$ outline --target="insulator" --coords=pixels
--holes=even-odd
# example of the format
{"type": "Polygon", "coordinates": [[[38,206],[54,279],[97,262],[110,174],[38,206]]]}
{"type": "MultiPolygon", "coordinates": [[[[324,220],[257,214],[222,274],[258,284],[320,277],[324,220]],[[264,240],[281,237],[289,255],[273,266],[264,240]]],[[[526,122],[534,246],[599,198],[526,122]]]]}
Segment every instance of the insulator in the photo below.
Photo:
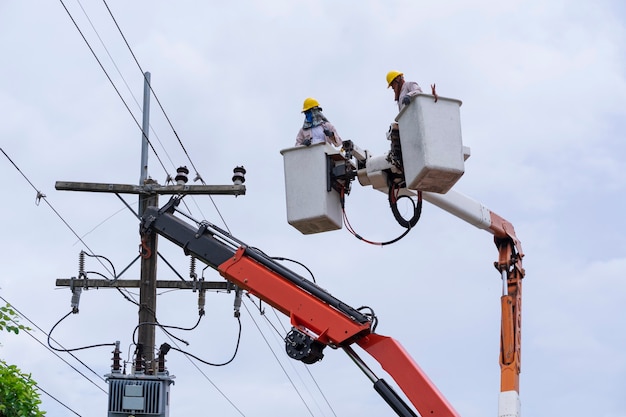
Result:
{"type": "Polygon", "coordinates": [[[198,297],[198,307],[199,315],[202,316],[205,314],[205,309],[204,311],[205,303],[205,291],[204,289],[200,289],[198,297]]]}
{"type": "Polygon", "coordinates": [[[196,267],[196,258],[193,256],[191,256],[190,265],[190,271],[189,275],[191,279],[195,280],[197,279],[197,275],[195,271],[196,267]]]}
{"type": "Polygon", "coordinates": [[[175,178],[176,184],[179,185],[183,185],[187,183],[188,181],[188,177],[189,171],[187,167],[186,166],[182,166],[177,169],[177,174],[175,178]]]}
{"type": "Polygon", "coordinates": [[[157,371],[160,373],[164,373],[166,369],[165,366],[165,356],[169,351],[171,347],[168,343],[164,343],[160,346],[158,356],[158,366],[157,371]]]}
{"type": "Polygon", "coordinates": [[[85,252],[81,250],[81,251],[79,254],[79,269],[78,278],[84,278],[85,276],[84,268],[85,264],[85,252]]]}
{"type": "Polygon", "coordinates": [[[241,295],[242,291],[239,287],[235,290],[234,309],[234,317],[240,317],[240,309],[242,301],[241,295]]]}
{"type": "Polygon", "coordinates": [[[244,183],[245,181],[245,177],[246,171],[244,167],[242,166],[238,166],[233,169],[234,176],[233,174],[232,180],[235,186],[236,185],[240,185],[244,183]]]}
{"type": "Polygon", "coordinates": [[[113,353],[113,364],[111,368],[113,374],[114,373],[120,373],[121,371],[121,363],[120,365],[121,359],[120,354],[121,352],[119,348],[120,346],[120,341],[116,341],[115,346],[115,350],[111,353],[113,353]]]}
{"type": "Polygon", "coordinates": [[[73,287],[72,290],[72,300],[70,304],[72,308],[72,313],[74,314],[78,313],[78,305],[80,302],[80,295],[82,291],[83,293],[83,288],[81,287],[73,287]]]}
{"type": "Polygon", "coordinates": [[[134,369],[135,373],[143,373],[144,371],[144,366],[143,349],[143,345],[139,343],[136,345],[135,358],[135,365],[134,369]]]}

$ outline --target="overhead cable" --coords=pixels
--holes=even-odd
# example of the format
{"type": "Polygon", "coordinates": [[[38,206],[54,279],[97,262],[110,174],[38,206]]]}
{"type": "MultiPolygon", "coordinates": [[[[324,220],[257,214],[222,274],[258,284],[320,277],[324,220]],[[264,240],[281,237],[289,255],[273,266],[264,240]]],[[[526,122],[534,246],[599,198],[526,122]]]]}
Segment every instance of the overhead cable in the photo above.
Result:
{"type": "Polygon", "coordinates": [[[63,1],[64,0],[59,0],[63,7],[86,44],[102,70],[111,84],[127,110],[136,124],[142,132],[144,138],[150,146],[155,154],[164,171],[167,173],[167,171],[156,150],[143,130],[141,125],[132,112],[117,87],[104,67],[102,63],[91,46],[75,20],[63,1]]]}
{"type": "MultiPolygon", "coordinates": [[[[91,383],[106,394],[106,391],[104,390],[93,381],[72,365],[55,352],[46,346],[38,339],[29,332],[25,330],[27,334],[52,353],[59,359],[61,360],[69,366],[79,374],[91,383]]],[[[43,330],[35,323],[26,316],[13,305],[0,295],[0,298],[6,303],[10,305],[12,309],[43,333],[44,335],[48,336],[48,333],[43,330]]],[[[106,381],[102,377],[91,368],[74,355],[75,354],[70,353],[70,355],[95,375],[103,381],[106,381]]],[[[60,345],[56,340],[52,339],[56,343],[60,345]]]]}
{"type": "Polygon", "coordinates": [[[293,380],[289,375],[282,363],[281,363],[269,342],[261,330],[258,324],[250,312],[248,308],[244,302],[244,307],[248,313],[248,314],[257,328],[261,336],[270,350],[280,367],[299,397],[311,416],[314,416],[313,412],[296,386],[293,380]]]}
{"type": "Polygon", "coordinates": [[[145,76],[145,73],[137,59],[124,34],[123,33],[107,3],[106,0],[102,0],[105,5],[118,30],[138,67],[144,76],[144,77],[162,112],[179,143],[181,147],[195,171],[198,176],[198,179],[204,184],[205,184],[204,180],[199,175],[199,173],[181,140],[166,112],[161,103],[158,97],[152,88],[150,83],[145,76]]]}

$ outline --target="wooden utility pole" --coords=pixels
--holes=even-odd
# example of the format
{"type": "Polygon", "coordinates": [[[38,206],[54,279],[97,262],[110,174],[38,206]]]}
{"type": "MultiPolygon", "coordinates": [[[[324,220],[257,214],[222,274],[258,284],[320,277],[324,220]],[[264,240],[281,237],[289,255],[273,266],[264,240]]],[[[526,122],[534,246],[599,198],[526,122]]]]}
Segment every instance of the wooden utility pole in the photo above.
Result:
{"type": "MultiPolygon", "coordinates": [[[[56,286],[83,287],[110,288],[139,287],[140,297],[138,315],[138,337],[137,344],[143,346],[143,358],[138,359],[145,361],[146,370],[149,374],[154,368],[156,313],[156,296],[157,288],[177,288],[203,291],[207,289],[230,289],[228,282],[164,281],[157,281],[157,265],[158,241],[156,233],[141,235],[141,269],[139,281],[118,280],[115,276],[113,280],[101,279],[88,279],[84,277],[80,279],[57,279],[56,286]]],[[[159,194],[179,195],[183,194],[204,195],[245,195],[243,167],[235,167],[234,185],[186,185],[186,174],[184,180],[178,181],[176,185],[162,186],[148,177],[148,168],[150,73],[146,72],[144,76],[144,87],[141,166],[139,185],[95,183],[57,181],[54,187],[58,190],[102,192],[121,194],[139,194],[139,210],[136,214],[140,219],[148,206],[159,206],[158,198],[159,194]]],[[[189,172],[185,167],[180,167],[179,172],[189,172]]]]}
{"type": "MultiPolygon", "coordinates": [[[[155,346],[155,326],[148,323],[156,323],[156,296],[157,264],[157,245],[158,239],[156,234],[152,233],[148,235],[142,234],[141,239],[141,253],[140,294],[138,340],[138,345],[149,349],[143,349],[145,359],[148,364],[152,364],[154,357],[154,349],[149,348],[155,346]]],[[[144,84],[141,150],[141,164],[139,185],[151,185],[156,182],[148,178],[149,113],[150,97],[150,72],[145,72],[144,77],[144,84]]],[[[158,194],[139,195],[139,214],[143,217],[147,206],[158,206],[158,194]]]]}
{"type": "MultiPolygon", "coordinates": [[[[157,289],[156,285],[157,277],[157,253],[158,249],[157,245],[158,239],[156,233],[141,234],[141,243],[142,247],[141,251],[140,290],[140,302],[138,316],[139,321],[138,336],[138,344],[144,347],[145,360],[149,364],[153,363],[154,349],[149,347],[156,346],[155,339],[156,307],[156,297],[157,289]]],[[[144,203],[143,208],[150,206],[154,206],[158,207],[158,194],[153,194],[145,197],[140,195],[140,201],[144,203]]],[[[146,184],[150,184],[150,180],[146,180],[146,184]]],[[[143,210],[141,213],[143,218],[143,210]]]]}

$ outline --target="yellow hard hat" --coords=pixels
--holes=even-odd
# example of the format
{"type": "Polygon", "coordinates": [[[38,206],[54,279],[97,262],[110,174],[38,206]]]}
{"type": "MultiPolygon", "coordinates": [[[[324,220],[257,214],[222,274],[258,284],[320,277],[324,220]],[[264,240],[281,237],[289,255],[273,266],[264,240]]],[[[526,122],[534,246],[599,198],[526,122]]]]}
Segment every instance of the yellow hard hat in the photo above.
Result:
{"type": "Polygon", "coordinates": [[[310,109],[315,107],[319,107],[319,103],[316,99],[309,97],[304,100],[302,112],[304,112],[310,109]]]}
{"type": "Polygon", "coordinates": [[[398,71],[393,70],[387,73],[386,80],[388,84],[388,88],[390,87],[393,80],[399,76],[403,75],[403,73],[398,71]]]}

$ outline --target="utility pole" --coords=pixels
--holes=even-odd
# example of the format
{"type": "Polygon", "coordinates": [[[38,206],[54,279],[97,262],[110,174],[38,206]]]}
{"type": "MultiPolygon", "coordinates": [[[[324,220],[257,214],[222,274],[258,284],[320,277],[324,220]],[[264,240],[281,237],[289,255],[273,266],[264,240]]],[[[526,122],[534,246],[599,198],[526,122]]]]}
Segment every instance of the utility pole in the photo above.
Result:
{"type": "MultiPolygon", "coordinates": [[[[138,317],[138,336],[137,345],[143,357],[136,360],[143,363],[147,374],[154,373],[156,364],[154,359],[156,318],[156,296],[157,288],[176,288],[203,291],[207,289],[224,290],[230,289],[228,282],[180,281],[157,281],[158,242],[156,233],[141,235],[141,268],[139,280],[120,280],[118,275],[112,279],[89,279],[84,276],[77,279],[57,279],[56,285],[74,288],[139,288],[140,295],[138,317]]],[[[56,190],[104,192],[119,194],[139,194],[139,211],[135,214],[139,219],[149,206],[159,206],[158,198],[160,194],[179,195],[183,194],[206,195],[245,195],[244,179],[245,169],[239,166],[234,169],[233,185],[186,185],[188,170],[185,166],[178,168],[175,185],[162,186],[148,176],[149,123],[150,83],[150,72],[145,72],[144,79],[143,114],[141,148],[141,165],[139,185],[73,182],[57,181],[55,185],[56,190]]]]}
{"type": "MultiPolygon", "coordinates": [[[[155,326],[147,323],[156,323],[156,315],[157,247],[158,239],[155,233],[148,235],[142,234],[141,239],[142,250],[141,254],[140,293],[138,340],[138,345],[149,348],[143,350],[146,364],[154,364],[154,349],[149,347],[155,347],[155,326]]],[[[154,183],[148,176],[148,162],[150,94],[150,72],[145,72],[144,77],[143,111],[141,148],[141,168],[139,184],[142,186],[154,183]]],[[[158,206],[158,194],[144,195],[139,194],[139,214],[143,217],[146,207],[151,206],[158,206]]]]}

